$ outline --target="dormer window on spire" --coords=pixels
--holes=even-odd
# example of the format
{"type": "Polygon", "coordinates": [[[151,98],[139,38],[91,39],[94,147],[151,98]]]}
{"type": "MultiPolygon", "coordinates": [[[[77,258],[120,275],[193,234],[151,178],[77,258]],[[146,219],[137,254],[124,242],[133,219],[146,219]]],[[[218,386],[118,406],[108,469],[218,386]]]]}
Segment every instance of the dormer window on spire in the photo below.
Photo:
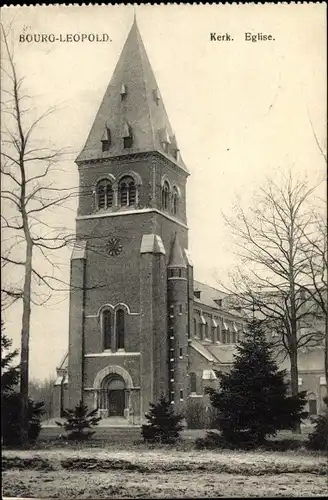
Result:
{"type": "Polygon", "coordinates": [[[106,125],[101,139],[102,147],[102,152],[108,151],[110,147],[111,141],[111,136],[109,127],[106,125]]]}
{"type": "Polygon", "coordinates": [[[160,130],[160,141],[162,145],[164,151],[167,153],[169,152],[169,149],[171,142],[167,128],[165,126],[165,128],[160,130]]]}
{"type": "Polygon", "coordinates": [[[155,101],[157,106],[159,105],[160,97],[159,92],[157,88],[156,87],[153,91],[153,93],[154,101],[155,101]]]}
{"type": "Polygon", "coordinates": [[[133,143],[133,138],[132,131],[131,127],[128,122],[125,122],[123,129],[123,133],[122,135],[123,139],[123,143],[124,149],[127,149],[132,147],[133,143]]]}
{"type": "Polygon", "coordinates": [[[121,100],[124,100],[127,94],[127,89],[125,84],[123,82],[121,85],[120,96],[121,94],[121,100]]]}
{"type": "Polygon", "coordinates": [[[171,143],[172,143],[172,148],[171,148],[173,156],[176,160],[179,160],[179,150],[176,139],[175,135],[173,135],[171,143]]]}

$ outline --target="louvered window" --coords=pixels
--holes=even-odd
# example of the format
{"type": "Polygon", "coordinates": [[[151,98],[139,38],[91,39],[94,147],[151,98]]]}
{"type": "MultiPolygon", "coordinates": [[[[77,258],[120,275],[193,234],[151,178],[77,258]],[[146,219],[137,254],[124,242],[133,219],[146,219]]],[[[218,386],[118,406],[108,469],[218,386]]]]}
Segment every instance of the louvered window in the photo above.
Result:
{"type": "Polygon", "coordinates": [[[130,177],[123,177],[119,184],[119,199],[121,207],[126,206],[130,206],[136,204],[137,190],[134,179],[130,177]]]}
{"type": "Polygon", "coordinates": [[[113,203],[113,190],[112,185],[110,181],[106,179],[103,179],[98,182],[96,189],[96,204],[98,209],[104,209],[112,207],[113,203]]]}

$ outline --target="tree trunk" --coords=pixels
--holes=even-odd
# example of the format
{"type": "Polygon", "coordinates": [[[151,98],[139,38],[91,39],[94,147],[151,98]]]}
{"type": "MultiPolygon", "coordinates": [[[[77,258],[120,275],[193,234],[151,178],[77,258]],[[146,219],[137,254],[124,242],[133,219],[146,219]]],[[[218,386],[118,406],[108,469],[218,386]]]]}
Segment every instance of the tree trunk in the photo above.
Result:
{"type": "Polygon", "coordinates": [[[326,313],[325,318],[325,341],[324,345],[325,357],[324,364],[326,383],[326,392],[328,396],[328,316],[326,313]]]}
{"type": "MultiPolygon", "coordinates": [[[[292,343],[289,355],[290,361],[291,386],[291,391],[293,396],[297,396],[298,392],[298,368],[297,351],[297,347],[296,343],[292,342],[292,343]]],[[[293,429],[293,433],[297,433],[300,434],[301,430],[300,423],[295,424],[295,425],[293,429]]]]}
{"type": "Polygon", "coordinates": [[[21,407],[21,444],[24,448],[28,443],[28,429],[29,425],[28,412],[28,397],[29,375],[29,342],[30,326],[31,304],[31,288],[32,266],[32,256],[33,246],[31,241],[27,240],[26,245],[26,254],[25,277],[24,282],[23,305],[22,327],[21,336],[21,362],[20,385],[21,407]]]}

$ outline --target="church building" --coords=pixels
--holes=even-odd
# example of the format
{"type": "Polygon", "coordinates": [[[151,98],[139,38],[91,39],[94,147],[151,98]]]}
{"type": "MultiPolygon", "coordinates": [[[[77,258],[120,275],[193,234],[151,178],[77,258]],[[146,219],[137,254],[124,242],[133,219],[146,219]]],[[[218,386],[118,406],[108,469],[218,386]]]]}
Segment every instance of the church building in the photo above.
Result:
{"type": "Polygon", "coordinates": [[[57,369],[57,378],[54,390],[54,415],[60,416],[62,408],[72,408],[82,399],[90,409],[97,408],[102,418],[121,417],[132,423],[140,423],[151,402],[157,401],[163,393],[179,410],[183,410],[187,401],[193,398],[203,398],[204,387],[217,384],[216,371],[228,370],[232,364],[235,344],[244,327],[243,316],[225,306],[226,294],[194,280],[192,262],[188,248],[188,231],[186,207],[186,193],[189,171],[183,160],[135,19],[84,146],[76,161],[78,167],[80,191],[76,227],[76,241],[71,257],[68,354],[57,369]]]}

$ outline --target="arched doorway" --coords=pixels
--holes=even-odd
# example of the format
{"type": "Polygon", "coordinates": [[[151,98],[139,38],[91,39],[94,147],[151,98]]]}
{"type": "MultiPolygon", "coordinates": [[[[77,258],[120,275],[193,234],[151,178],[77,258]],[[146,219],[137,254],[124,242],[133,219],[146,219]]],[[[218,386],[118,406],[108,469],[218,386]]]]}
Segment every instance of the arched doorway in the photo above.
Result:
{"type": "Polygon", "coordinates": [[[120,375],[116,374],[111,374],[103,379],[101,386],[101,410],[107,410],[107,416],[124,416],[124,411],[126,404],[126,388],[124,379],[120,375]]]}

